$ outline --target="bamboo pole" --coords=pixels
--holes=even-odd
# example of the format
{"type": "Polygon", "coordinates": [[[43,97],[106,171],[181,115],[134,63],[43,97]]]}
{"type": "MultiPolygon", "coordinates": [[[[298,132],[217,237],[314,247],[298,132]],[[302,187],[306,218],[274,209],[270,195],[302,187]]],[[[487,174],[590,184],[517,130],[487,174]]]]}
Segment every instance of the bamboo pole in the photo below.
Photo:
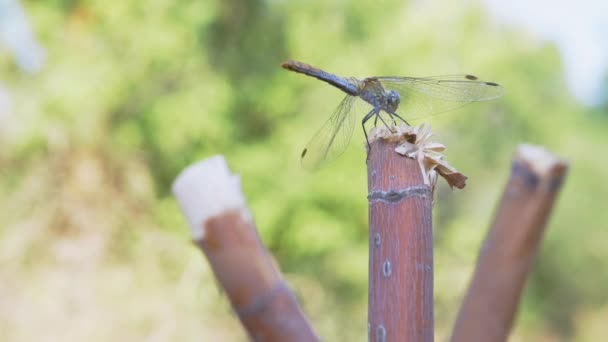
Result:
{"type": "Polygon", "coordinates": [[[375,138],[373,130],[370,139],[371,149],[368,160],[369,238],[369,275],[368,340],[381,342],[388,341],[433,341],[434,336],[433,305],[433,247],[431,210],[432,206],[432,192],[431,185],[425,183],[425,177],[416,158],[407,158],[395,152],[396,147],[410,139],[405,135],[397,134],[389,138],[375,138]]]}
{"type": "Polygon", "coordinates": [[[241,191],[239,177],[231,174],[222,156],[216,156],[188,167],[176,179],[173,185],[173,192],[190,225],[194,241],[204,253],[216,277],[223,288],[246,331],[252,341],[319,341],[299,307],[296,299],[281,276],[280,272],[275,266],[271,256],[260,240],[247,207],[245,199],[241,191]]]}
{"type": "Polygon", "coordinates": [[[540,147],[521,144],[513,160],[511,177],[506,187],[492,226],[480,251],[475,272],[454,326],[451,342],[485,341],[483,342],[506,341],[511,329],[525,282],[533,266],[534,260],[540,245],[545,226],[551,212],[555,200],[564,181],[569,165],[540,147]]]}

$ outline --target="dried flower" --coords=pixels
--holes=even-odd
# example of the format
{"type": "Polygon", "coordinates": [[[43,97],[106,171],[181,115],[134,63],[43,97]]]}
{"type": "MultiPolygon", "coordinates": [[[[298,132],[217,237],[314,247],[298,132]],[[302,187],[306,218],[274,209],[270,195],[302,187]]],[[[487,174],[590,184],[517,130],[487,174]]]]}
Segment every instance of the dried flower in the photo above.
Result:
{"type": "Polygon", "coordinates": [[[434,189],[439,175],[443,177],[451,187],[464,188],[466,184],[467,177],[458,171],[449,164],[442,153],[445,149],[444,145],[440,143],[430,141],[432,134],[430,126],[424,124],[416,127],[404,125],[392,127],[392,131],[385,127],[378,127],[371,132],[370,139],[373,140],[380,138],[392,141],[398,141],[402,142],[395,148],[396,152],[407,157],[417,160],[424,179],[425,184],[429,185],[434,189]]]}

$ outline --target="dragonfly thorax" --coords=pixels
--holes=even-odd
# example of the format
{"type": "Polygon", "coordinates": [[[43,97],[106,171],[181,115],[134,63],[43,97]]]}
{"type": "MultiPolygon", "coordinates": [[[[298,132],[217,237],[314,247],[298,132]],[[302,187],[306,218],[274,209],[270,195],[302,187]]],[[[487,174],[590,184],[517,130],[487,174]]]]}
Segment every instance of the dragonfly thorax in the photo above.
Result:
{"type": "Polygon", "coordinates": [[[370,104],[375,108],[383,110],[392,113],[396,111],[400,103],[400,94],[395,90],[391,90],[387,91],[380,83],[377,79],[371,78],[364,80],[363,84],[364,84],[359,95],[361,98],[370,104]]]}

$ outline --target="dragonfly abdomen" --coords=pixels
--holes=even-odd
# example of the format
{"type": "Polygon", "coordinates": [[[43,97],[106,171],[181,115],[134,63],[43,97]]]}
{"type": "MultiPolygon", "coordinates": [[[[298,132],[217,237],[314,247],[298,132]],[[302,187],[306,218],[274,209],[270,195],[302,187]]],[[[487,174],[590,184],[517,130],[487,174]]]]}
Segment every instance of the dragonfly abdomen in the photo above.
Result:
{"type": "Polygon", "coordinates": [[[289,60],[282,63],[281,66],[286,69],[295,72],[304,74],[318,79],[328,83],[340,89],[350,95],[355,96],[359,95],[359,89],[356,84],[343,77],[342,77],[328,73],[320,69],[314,67],[308,64],[292,60],[289,60]]]}

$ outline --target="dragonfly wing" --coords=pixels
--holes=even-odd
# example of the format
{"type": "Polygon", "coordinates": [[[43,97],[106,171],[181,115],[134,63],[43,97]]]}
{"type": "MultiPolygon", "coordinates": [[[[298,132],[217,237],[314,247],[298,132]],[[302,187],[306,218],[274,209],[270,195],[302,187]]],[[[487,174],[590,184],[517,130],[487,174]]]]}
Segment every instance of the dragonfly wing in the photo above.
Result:
{"type": "Polygon", "coordinates": [[[385,89],[397,91],[401,97],[401,101],[398,112],[402,113],[406,119],[413,119],[441,113],[457,108],[468,103],[475,102],[488,101],[502,96],[505,91],[503,87],[496,83],[483,81],[472,75],[450,75],[419,78],[409,77],[378,77],[379,81],[385,89]]]}
{"type": "Polygon", "coordinates": [[[347,95],[342,101],[331,116],[308,143],[302,152],[301,157],[302,166],[306,169],[311,170],[315,169],[324,162],[335,158],[342,154],[348,145],[352,136],[355,122],[355,116],[352,110],[356,97],[347,95]]]}

